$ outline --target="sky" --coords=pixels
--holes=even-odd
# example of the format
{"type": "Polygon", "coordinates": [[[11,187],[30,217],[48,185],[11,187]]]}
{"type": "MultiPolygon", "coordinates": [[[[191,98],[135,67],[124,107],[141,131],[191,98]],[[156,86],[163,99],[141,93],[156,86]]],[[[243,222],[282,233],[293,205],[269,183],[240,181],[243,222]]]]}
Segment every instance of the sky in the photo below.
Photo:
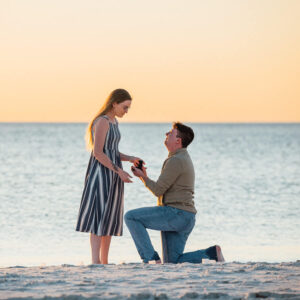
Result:
{"type": "Polygon", "coordinates": [[[121,121],[131,122],[300,122],[300,1],[296,0],[187,0],[151,0],[87,0],[22,0],[16,1],[0,0],[0,122],[88,122],[97,112],[111,91],[117,88],[124,88],[129,91],[133,99],[130,111],[121,121]]]}

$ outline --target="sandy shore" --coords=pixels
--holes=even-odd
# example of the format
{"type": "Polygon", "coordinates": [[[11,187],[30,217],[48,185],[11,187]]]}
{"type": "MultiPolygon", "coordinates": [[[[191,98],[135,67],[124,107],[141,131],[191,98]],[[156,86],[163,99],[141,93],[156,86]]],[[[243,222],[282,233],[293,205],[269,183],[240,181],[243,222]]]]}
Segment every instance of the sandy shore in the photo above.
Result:
{"type": "Polygon", "coordinates": [[[221,264],[211,263],[196,265],[191,264],[165,265],[152,265],[136,264],[75,266],[71,265],[31,267],[18,267],[0,268],[0,299],[114,299],[240,299],[263,298],[300,299],[300,261],[288,263],[225,263],[221,264]]]}

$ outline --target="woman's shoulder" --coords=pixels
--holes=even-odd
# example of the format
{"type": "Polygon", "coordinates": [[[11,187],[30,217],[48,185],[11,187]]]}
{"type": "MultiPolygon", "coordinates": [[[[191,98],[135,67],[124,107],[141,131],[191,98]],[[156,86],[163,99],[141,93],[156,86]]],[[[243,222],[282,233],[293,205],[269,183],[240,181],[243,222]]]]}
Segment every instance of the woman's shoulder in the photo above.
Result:
{"type": "Polygon", "coordinates": [[[119,124],[118,123],[118,121],[116,117],[115,116],[114,121],[113,123],[107,115],[103,115],[100,117],[106,118],[104,119],[108,120],[109,123],[113,125],[119,124]]]}
{"type": "Polygon", "coordinates": [[[102,115],[98,117],[103,118],[107,120],[108,121],[109,121],[109,117],[106,115],[102,115]]]}
{"type": "Polygon", "coordinates": [[[105,127],[109,127],[109,120],[107,116],[103,115],[104,116],[100,116],[95,119],[93,123],[93,128],[105,127]]]}

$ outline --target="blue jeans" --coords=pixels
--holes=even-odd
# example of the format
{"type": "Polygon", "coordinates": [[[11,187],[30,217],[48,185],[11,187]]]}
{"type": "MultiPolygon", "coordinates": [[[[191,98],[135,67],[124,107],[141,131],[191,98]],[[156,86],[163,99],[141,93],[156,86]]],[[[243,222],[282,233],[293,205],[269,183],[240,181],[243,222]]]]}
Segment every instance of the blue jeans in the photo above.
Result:
{"type": "Polygon", "coordinates": [[[156,260],[160,259],[159,255],[154,249],[148,233],[146,229],[158,230],[161,231],[163,250],[163,259],[164,263],[181,263],[185,262],[194,263],[201,263],[203,258],[209,259],[209,257],[204,250],[200,250],[192,252],[183,253],[186,242],[195,224],[195,214],[183,210],[168,206],[157,206],[155,207],[148,207],[131,210],[125,214],[125,222],[131,234],[139,254],[143,262],[147,263],[151,260],[156,260]]]}

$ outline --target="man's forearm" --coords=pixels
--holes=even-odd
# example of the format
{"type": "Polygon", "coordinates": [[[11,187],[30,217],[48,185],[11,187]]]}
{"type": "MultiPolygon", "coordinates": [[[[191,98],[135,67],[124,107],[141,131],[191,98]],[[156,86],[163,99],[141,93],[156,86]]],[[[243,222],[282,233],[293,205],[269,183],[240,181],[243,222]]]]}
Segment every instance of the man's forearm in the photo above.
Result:
{"type": "Polygon", "coordinates": [[[138,175],[141,178],[145,185],[155,196],[159,197],[163,195],[170,187],[176,180],[177,178],[180,174],[182,170],[182,168],[179,160],[175,158],[169,158],[164,164],[164,166],[160,175],[157,181],[153,181],[148,177],[146,172],[142,172],[144,173],[142,175],[140,171],[138,175]]]}
{"type": "Polygon", "coordinates": [[[141,176],[140,177],[144,184],[145,184],[145,183],[148,178],[148,176],[144,174],[141,176]]]}
{"type": "Polygon", "coordinates": [[[142,177],[141,175],[141,179],[145,185],[155,196],[160,197],[163,193],[160,186],[154,181],[150,179],[147,175],[143,175],[142,177]]]}

